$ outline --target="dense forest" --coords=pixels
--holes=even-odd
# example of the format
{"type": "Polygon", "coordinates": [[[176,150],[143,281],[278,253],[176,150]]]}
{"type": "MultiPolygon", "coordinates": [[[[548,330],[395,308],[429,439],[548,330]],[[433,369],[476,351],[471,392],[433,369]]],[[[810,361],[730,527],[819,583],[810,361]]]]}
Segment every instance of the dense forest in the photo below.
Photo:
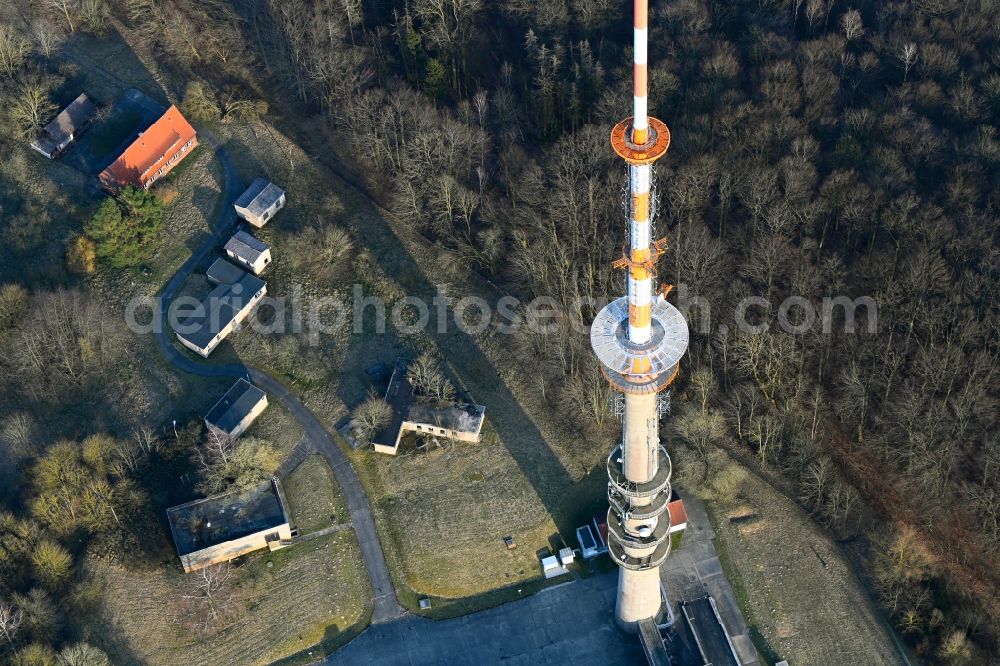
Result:
{"type": "MultiPolygon", "coordinates": [[[[667,438],[683,483],[710,476],[719,447],[756,468],[836,534],[860,562],[880,604],[916,653],[932,663],[982,663],[998,651],[1000,612],[1000,441],[997,436],[998,223],[1000,212],[1000,4],[994,0],[887,2],[669,0],[650,7],[650,108],[672,128],[672,148],[656,170],[656,226],[671,246],[660,263],[661,277],[702,307],[691,308],[692,340],[667,438]],[[737,302],[751,294],[769,299],[871,296],[877,304],[876,326],[789,334],[772,325],[764,333],[744,333],[731,323],[737,302]]],[[[586,322],[593,311],[578,304],[622,292],[622,276],[610,269],[625,228],[625,169],[609,149],[608,130],[630,111],[630,4],[605,0],[317,0],[55,0],[40,4],[13,0],[36,29],[0,24],[0,69],[6,91],[25,91],[11,76],[21,61],[43,51],[48,34],[126,29],[194,84],[174,92],[193,112],[218,113],[235,99],[266,101],[276,121],[409,225],[454,252],[469,270],[523,297],[553,296],[569,316],[586,322]]],[[[566,425],[603,447],[612,435],[608,392],[584,336],[565,326],[552,334],[522,334],[515,339],[523,358],[566,425]]],[[[30,127],[31,104],[18,118],[30,127]]],[[[34,86],[54,85],[36,73],[34,86]]],[[[48,585],[39,567],[40,597],[48,585]]]]}

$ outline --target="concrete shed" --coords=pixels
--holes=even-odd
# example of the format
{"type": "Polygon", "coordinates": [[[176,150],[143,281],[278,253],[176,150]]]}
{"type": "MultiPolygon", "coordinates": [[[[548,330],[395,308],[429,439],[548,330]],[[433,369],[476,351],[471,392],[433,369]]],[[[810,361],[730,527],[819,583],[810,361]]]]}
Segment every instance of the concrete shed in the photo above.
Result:
{"type": "Polygon", "coordinates": [[[195,501],[169,508],[167,516],[172,536],[185,573],[193,572],[211,565],[227,562],[247,553],[267,548],[273,551],[291,545],[294,532],[287,503],[279,479],[273,478],[257,486],[195,501]]]}
{"type": "Polygon", "coordinates": [[[393,410],[393,417],[388,426],[374,437],[373,446],[377,452],[395,455],[405,432],[413,432],[461,441],[476,443],[481,442],[481,433],[485,417],[485,405],[463,404],[438,407],[416,403],[412,388],[407,381],[405,371],[398,366],[391,376],[384,398],[393,410]]]}
{"type": "Polygon", "coordinates": [[[220,285],[224,284],[229,285],[236,284],[247,273],[222,257],[215,259],[206,271],[206,277],[213,285],[220,285]]]}
{"type": "Polygon", "coordinates": [[[225,246],[225,251],[228,257],[242,265],[258,276],[271,262],[271,254],[269,246],[246,231],[240,230],[233,235],[225,246]]]}
{"type": "Polygon", "coordinates": [[[49,123],[31,144],[32,148],[49,159],[53,159],[68,146],[91,121],[97,113],[98,109],[85,94],[81,94],[49,123]]]}
{"type": "Polygon", "coordinates": [[[266,394],[244,378],[240,378],[219,400],[206,415],[204,420],[207,426],[220,430],[233,438],[237,437],[247,429],[266,408],[268,404],[266,394]]]}
{"type": "Polygon", "coordinates": [[[238,216],[258,228],[263,226],[279,210],[285,205],[285,192],[279,187],[262,178],[258,178],[251,185],[233,204],[238,216]]]}
{"type": "Polygon", "coordinates": [[[210,282],[217,285],[193,311],[174,325],[175,333],[182,344],[206,359],[216,347],[243,322],[266,293],[266,283],[261,279],[242,270],[224,259],[218,258],[209,268],[206,275],[210,282]]]}

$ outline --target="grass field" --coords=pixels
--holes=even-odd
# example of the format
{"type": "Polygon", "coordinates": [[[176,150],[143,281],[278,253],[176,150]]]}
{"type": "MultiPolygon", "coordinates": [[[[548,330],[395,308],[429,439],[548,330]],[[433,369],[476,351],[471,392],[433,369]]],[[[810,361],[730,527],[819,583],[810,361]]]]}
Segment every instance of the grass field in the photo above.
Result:
{"type": "Polygon", "coordinates": [[[206,632],[192,627],[188,617],[187,580],[178,566],[134,573],[96,561],[88,562],[88,571],[101,586],[103,600],[99,623],[101,639],[91,639],[102,644],[115,663],[185,664],[263,664],[288,656],[323,641],[345,640],[366,623],[370,612],[370,592],[353,532],[347,530],[305,542],[284,550],[252,555],[239,567],[232,582],[237,597],[233,609],[219,627],[206,632]]]}
{"type": "Polygon", "coordinates": [[[64,284],[73,278],[66,272],[64,259],[67,239],[81,227],[81,221],[96,207],[86,177],[63,164],[47,160],[26,145],[18,143],[4,147],[5,151],[0,163],[0,283],[9,281],[28,283],[64,284]]]}
{"type": "Polygon", "coordinates": [[[727,501],[713,500],[708,504],[716,533],[716,546],[726,574],[742,607],[756,645],[765,659],[787,659],[791,663],[825,665],[843,664],[894,665],[901,663],[889,636],[883,627],[839,548],[800,508],[752,473],[743,480],[738,498],[727,501]],[[729,516],[756,513],[754,520],[731,524],[729,516]]]}
{"type": "Polygon", "coordinates": [[[102,103],[111,102],[127,88],[134,87],[160,103],[167,102],[169,97],[174,97],[181,92],[182,87],[172,88],[167,77],[160,72],[156,58],[148,57],[131,47],[115,30],[102,38],[77,32],[66,46],[65,53],[76,72],[75,84],[89,95],[102,103]]]}
{"type": "Polygon", "coordinates": [[[336,524],[350,523],[350,516],[342,496],[337,491],[337,485],[331,469],[322,456],[318,454],[311,454],[282,481],[295,523],[301,534],[308,534],[336,524]]]}
{"type": "MultiPolygon", "coordinates": [[[[197,616],[197,606],[183,597],[189,593],[191,576],[183,574],[175,557],[168,563],[146,571],[131,571],[93,559],[87,562],[87,574],[96,585],[101,601],[98,627],[104,644],[115,663],[190,664],[261,664],[283,659],[307,658],[309,649],[319,645],[327,652],[348,641],[366,626],[371,612],[371,592],[353,531],[348,529],[328,535],[316,537],[272,553],[262,552],[246,556],[237,563],[228,593],[234,597],[222,620],[206,631],[190,619],[197,616]]],[[[283,480],[294,523],[303,535],[349,520],[345,502],[323,457],[312,454],[283,480]]]]}
{"type": "MultiPolygon", "coordinates": [[[[279,453],[279,458],[283,460],[303,437],[303,429],[283,404],[272,396],[268,403],[268,407],[247,432],[246,436],[262,439],[271,443],[279,453]]],[[[215,403],[208,403],[208,407],[215,403]]]]}

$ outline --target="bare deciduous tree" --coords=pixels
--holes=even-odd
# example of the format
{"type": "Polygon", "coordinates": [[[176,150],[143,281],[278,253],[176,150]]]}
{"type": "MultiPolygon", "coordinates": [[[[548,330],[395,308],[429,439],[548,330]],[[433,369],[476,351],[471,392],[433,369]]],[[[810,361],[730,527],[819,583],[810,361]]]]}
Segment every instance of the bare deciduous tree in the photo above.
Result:
{"type": "Polygon", "coordinates": [[[20,69],[30,52],[30,44],[12,26],[0,23],[0,71],[12,79],[20,69]]]}
{"type": "Polygon", "coordinates": [[[686,442],[702,457],[706,457],[711,447],[725,436],[726,430],[724,417],[718,413],[705,410],[701,411],[687,410],[678,415],[673,421],[673,426],[679,437],[686,442]]]}
{"type": "Polygon", "coordinates": [[[224,465],[228,463],[236,446],[236,440],[227,433],[214,426],[209,426],[206,436],[199,445],[195,447],[194,454],[197,461],[205,468],[209,468],[219,464],[224,465]]]}
{"type": "Polygon", "coordinates": [[[63,17],[67,24],[70,32],[75,32],[76,27],[74,21],[78,3],[71,0],[47,0],[47,5],[63,17]]]}
{"type": "Polygon", "coordinates": [[[811,29],[817,26],[827,10],[827,2],[824,0],[808,0],[806,7],[806,17],[811,29]]]}
{"type": "Polygon", "coordinates": [[[197,612],[194,619],[201,630],[207,632],[217,625],[233,601],[235,595],[230,585],[233,574],[232,566],[228,563],[210,565],[188,575],[188,590],[183,598],[191,601],[195,604],[197,612]]]}
{"type": "Polygon", "coordinates": [[[392,417],[392,407],[376,394],[370,394],[368,398],[357,406],[354,411],[354,418],[357,422],[363,437],[369,441],[388,424],[392,417]]]}
{"type": "Polygon", "coordinates": [[[860,13],[854,9],[850,9],[841,16],[841,26],[844,32],[846,39],[850,42],[859,37],[864,33],[864,29],[860,13]]]}
{"type": "Polygon", "coordinates": [[[430,353],[424,353],[409,365],[407,372],[407,378],[418,398],[425,401],[436,402],[453,402],[455,398],[455,389],[451,382],[440,369],[436,360],[430,353]]]}
{"type": "Polygon", "coordinates": [[[0,335],[15,327],[28,312],[30,296],[26,289],[22,285],[8,283],[0,286],[0,335]]]}
{"type": "Polygon", "coordinates": [[[45,89],[38,85],[24,84],[11,101],[10,116],[21,136],[27,139],[33,139],[49,121],[58,108],[50,100],[45,89]]]}
{"type": "Polygon", "coordinates": [[[77,643],[63,649],[59,655],[59,662],[60,666],[113,666],[105,652],[87,643],[77,643]]]}
{"type": "Polygon", "coordinates": [[[60,290],[52,293],[39,293],[34,296],[30,310],[19,325],[10,350],[13,362],[20,372],[19,378],[24,391],[39,397],[65,394],[65,390],[82,387],[89,380],[102,374],[117,371],[119,359],[127,352],[126,339],[122,332],[123,326],[118,319],[109,316],[102,306],[90,296],[80,292],[60,290]]]}
{"type": "Polygon", "coordinates": [[[834,473],[833,463],[825,456],[812,462],[807,468],[800,479],[799,484],[800,499],[813,508],[814,513],[819,509],[827,492],[827,488],[834,473]]]}
{"type": "Polygon", "coordinates": [[[32,33],[38,46],[39,52],[47,58],[51,58],[62,42],[62,36],[46,22],[37,22],[32,29],[32,33]]]}
{"type": "Polygon", "coordinates": [[[261,100],[241,99],[230,97],[223,102],[223,109],[222,122],[226,123],[235,122],[248,123],[259,121],[263,116],[267,114],[269,107],[266,101],[261,100]]]}
{"type": "Polygon", "coordinates": [[[899,53],[899,59],[904,69],[904,83],[906,80],[910,70],[916,62],[917,58],[917,45],[913,42],[909,42],[902,46],[899,53]]]}
{"type": "Polygon", "coordinates": [[[0,656],[1,656],[14,649],[18,643],[19,633],[24,619],[24,615],[23,611],[12,603],[4,602],[0,602],[0,636],[3,640],[3,644],[0,648],[0,656]]]}
{"type": "Polygon", "coordinates": [[[101,34],[105,32],[110,24],[109,13],[109,9],[105,0],[80,0],[79,5],[79,12],[80,20],[86,31],[97,34],[101,34]]]}
{"type": "Polygon", "coordinates": [[[28,455],[32,450],[35,439],[36,425],[34,419],[28,414],[24,412],[17,412],[7,417],[0,425],[0,440],[16,456],[28,455]]]}

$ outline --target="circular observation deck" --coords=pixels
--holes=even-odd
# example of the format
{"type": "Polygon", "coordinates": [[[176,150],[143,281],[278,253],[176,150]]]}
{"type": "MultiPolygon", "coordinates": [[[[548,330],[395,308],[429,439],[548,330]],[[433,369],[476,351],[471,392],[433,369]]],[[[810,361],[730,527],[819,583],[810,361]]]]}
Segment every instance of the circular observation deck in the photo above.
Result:
{"type": "Polygon", "coordinates": [[[667,152],[670,142],[670,132],[666,124],[662,121],[650,116],[648,120],[648,132],[647,143],[643,145],[638,145],[632,142],[633,126],[633,117],[629,117],[615,125],[611,133],[611,143],[616,154],[630,164],[636,166],[649,165],[659,159],[667,152]]]}
{"type": "Polygon", "coordinates": [[[651,336],[649,341],[643,344],[632,343],[628,337],[628,302],[626,297],[620,297],[608,305],[598,313],[591,326],[591,345],[600,362],[605,375],[616,390],[626,393],[641,394],[657,392],[669,386],[677,372],[680,360],[688,347],[689,333],[686,322],[680,312],[668,302],[662,299],[655,299],[651,312],[651,336]]]}

